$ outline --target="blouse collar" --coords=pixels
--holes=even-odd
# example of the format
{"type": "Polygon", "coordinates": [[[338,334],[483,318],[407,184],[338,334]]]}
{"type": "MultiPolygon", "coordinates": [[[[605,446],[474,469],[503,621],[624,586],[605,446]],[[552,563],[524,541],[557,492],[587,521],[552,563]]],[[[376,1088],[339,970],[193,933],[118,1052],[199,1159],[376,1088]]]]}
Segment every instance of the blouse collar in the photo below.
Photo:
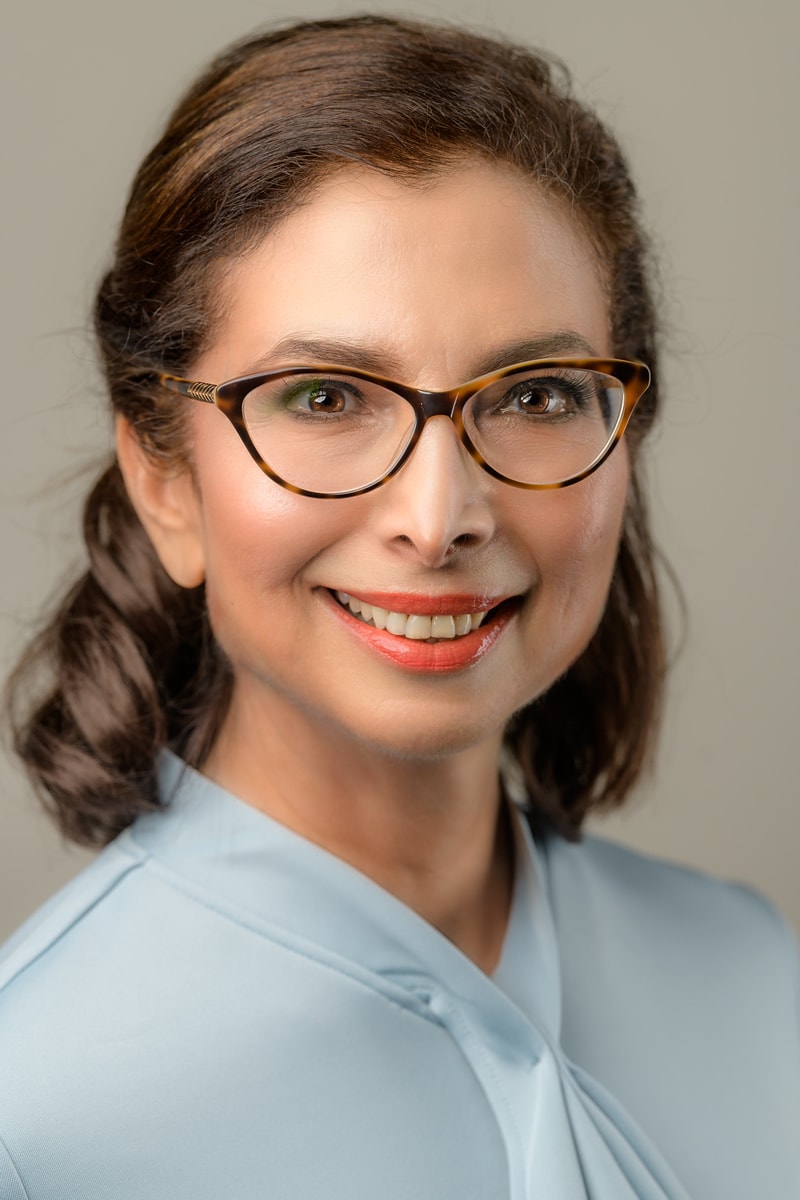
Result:
{"type": "Polygon", "coordinates": [[[163,753],[159,775],[163,810],[141,817],[129,831],[132,840],[164,868],[222,904],[297,939],[401,986],[420,988],[433,981],[470,1006],[500,1008],[508,1021],[510,1008],[556,1043],[559,1037],[561,996],[557,943],[545,883],[544,864],[523,815],[511,804],[515,844],[515,880],[509,921],[497,970],[489,978],[437,929],[363,873],[228,792],[187,765],[170,752],[163,753]]]}
{"type": "Polygon", "coordinates": [[[642,1131],[606,1090],[566,1057],[559,1043],[560,971],[544,854],[540,854],[520,814],[512,811],[516,843],[516,873],[510,918],[500,963],[490,978],[430,924],[359,871],[231,795],[166,753],[159,773],[164,810],[140,818],[121,838],[130,851],[200,902],[304,955],[317,959],[448,1028],[488,1095],[494,1096],[494,1111],[508,1149],[510,1196],[515,1200],[545,1195],[554,1200],[590,1195],[597,1200],[687,1200],[686,1194],[642,1131]]]}

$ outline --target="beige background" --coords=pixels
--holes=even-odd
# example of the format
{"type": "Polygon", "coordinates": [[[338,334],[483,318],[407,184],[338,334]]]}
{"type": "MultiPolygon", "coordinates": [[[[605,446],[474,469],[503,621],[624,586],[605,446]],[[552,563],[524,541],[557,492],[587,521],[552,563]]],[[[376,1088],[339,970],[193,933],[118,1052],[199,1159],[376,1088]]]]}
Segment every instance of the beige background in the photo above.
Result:
{"type": "MultiPolygon", "coordinates": [[[[654,510],[661,543],[681,578],[689,607],[689,631],[675,671],[659,768],[628,813],[605,822],[605,829],[637,846],[752,883],[773,897],[800,929],[800,808],[795,766],[798,742],[798,574],[796,465],[800,454],[799,366],[795,362],[798,316],[797,12],[796,0],[671,0],[549,0],[449,0],[405,5],[403,12],[462,19],[548,48],[569,62],[582,92],[615,125],[633,162],[662,259],[668,323],[666,416],[651,448],[654,510]]],[[[78,563],[77,502],[89,476],[79,471],[105,449],[109,438],[85,323],[94,282],[106,258],[129,178],[179,90],[221,45],[272,19],[350,12],[350,6],[308,0],[301,6],[241,0],[202,4],[194,0],[75,0],[49,3],[16,7],[0,43],[4,156],[2,364],[0,666],[4,674],[62,575],[78,563]]],[[[37,809],[15,767],[6,759],[0,773],[0,938],[87,860],[62,846],[37,809]]],[[[378,0],[371,11],[396,11],[378,0]]]]}

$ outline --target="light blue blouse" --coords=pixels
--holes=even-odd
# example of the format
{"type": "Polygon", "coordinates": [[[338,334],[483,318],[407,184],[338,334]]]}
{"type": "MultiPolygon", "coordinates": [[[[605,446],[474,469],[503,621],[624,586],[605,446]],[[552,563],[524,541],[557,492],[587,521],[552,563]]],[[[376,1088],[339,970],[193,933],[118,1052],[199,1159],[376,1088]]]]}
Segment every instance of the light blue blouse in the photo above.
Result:
{"type": "Polygon", "coordinates": [[[166,810],[140,819],[17,933],[0,957],[0,1199],[7,1200],[561,1200],[797,1200],[800,1195],[800,1052],[796,947],[783,922],[753,894],[590,838],[576,847],[554,839],[536,845],[518,820],[518,864],[512,914],[499,968],[490,979],[420,917],[361,874],[166,756],[161,773],[166,810]]]}

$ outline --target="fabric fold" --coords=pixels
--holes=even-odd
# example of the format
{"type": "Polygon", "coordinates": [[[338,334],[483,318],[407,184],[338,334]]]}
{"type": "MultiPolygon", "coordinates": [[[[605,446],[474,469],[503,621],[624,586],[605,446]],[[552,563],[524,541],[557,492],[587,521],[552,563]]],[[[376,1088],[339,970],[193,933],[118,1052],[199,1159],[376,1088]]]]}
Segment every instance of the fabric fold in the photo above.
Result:
{"type": "MultiPolygon", "coordinates": [[[[164,790],[175,812],[189,800],[194,824],[201,799],[217,828],[204,878],[253,903],[307,948],[319,945],[320,954],[334,952],[372,973],[376,990],[403,988],[445,1028],[480,1084],[501,1131],[508,1161],[511,1200],[583,1200],[690,1200],[633,1118],[595,1081],[568,1061],[559,1045],[561,985],[557,937],[547,895],[547,871],[523,817],[512,809],[516,854],[514,897],[505,943],[495,976],[487,977],[453,945],[406,906],[352,867],[235,800],[169,756],[163,767],[164,790]],[[247,875],[251,866],[258,871],[257,887],[249,891],[247,875]],[[243,821],[248,834],[240,844],[235,835],[243,821]]],[[[165,844],[156,853],[178,870],[191,869],[193,854],[185,862],[165,844]]]]}

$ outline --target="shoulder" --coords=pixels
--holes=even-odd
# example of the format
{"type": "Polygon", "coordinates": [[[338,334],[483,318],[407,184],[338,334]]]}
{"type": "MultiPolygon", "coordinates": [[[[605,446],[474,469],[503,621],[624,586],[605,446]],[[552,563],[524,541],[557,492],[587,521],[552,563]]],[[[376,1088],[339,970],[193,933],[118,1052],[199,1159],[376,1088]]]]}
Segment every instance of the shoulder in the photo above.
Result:
{"type": "Polygon", "coordinates": [[[780,1021],[782,1027],[797,1030],[799,998],[797,941],[788,923],[765,897],[748,886],[718,879],[701,871],[655,858],[591,835],[579,844],[548,840],[545,851],[551,901],[565,963],[575,960],[586,962],[600,954],[607,970],[634,989],[649,986],[667,996],[679,978],[697,1003],[705,996],[710,1005],[723,1000],[727,1009],[780,1021]]]}
{"type": "Polygon", "coordinates": [[[101,1044],[112,1045],[113,1028],[98,1021],[98,1013],[102,1008],[119,1016],[134,1003],[130,977],[123,982],[117,965],[123,947],[142,964],[146,961],[130,934],[146,917],[136,917],[138,897],[143,896],[143,858],[121,839],[101,852],[97,859],[25,922],[0,951],[0,1196],[17,1199],[28,1195],[21,1181],[40,1169],[46,1177],[53,1168],[39,1143],[28,1146],[18,1133],[45,1121],[53,1146],[80,1107],[75,1093],[68,1095],[67,1080],[81,1081],[78,1086],[82,1095],[90,1095],[96,1082],[91,1066],[101,1044]]]}
{"type": "MultiPolygon", "coordinates": [[[[259,999],[264,1020],[264,987],[251,986],[252,961],[265,958],[241,924],[213,905],[200,889],[186,888],[139,839],[123,835],[17,931],[0,955],[0,1197],[25,1197],[10,1172],[17,1171],[31,1196],[110,1195],[104,1173],[120,1169],[131,1144],[147,1145],[154,1156],[173,1147],[162,1139],[177,1111],[189,1111],[208,1091],[208,1078],[220,1079],[228,1059],[246,1062],[246,1012],[259,999]],[[79,1182],[71,1190],[56,1174],[56,1163],[67,1163],[79,1182]]],[[[189,1196],[189,1190],[167,1187],[163,1194],[189,1196]]],[[[130,1194],[112,1184],[114,1197],[130,1194]]],[[[282,979],[272,968],[268,977],[282,979]]]]}
{"type": "Polygon", "coordinates": [[[696,869],[652,857],[598,837],[588,836],[578,845],[549,839],[545,848],[553,907],[557,916],[567,922],[603,919],[604,940],[651,944],[655,938],[662,954],[678,946],[682,960],[695,953],[705,962],[747,958],[751,969],[757,961],[762,968],[790,974],[796,969],[797,949],[795,937],[787,922],[764,896],[746,885],[722,880],[696,869]]]}
{"type": "MultiPolygon", "coordinates": [[[[742,1127],[771,1118],[780,1125],[800,1112],[800,983],[796,940],[790,927],[767,899],[748,887],[716,879],[700,871],[655,859],[599,838],[588,837],[576,846],[551,839],[544,844],[546,871],[562,966],[564,1042],[577,1059],[613,1080],[619,1095],[628,1085],[625,1062],[631,1058],[646,1068],[639,1078],[671,1080],[675,1087],[707,1096],[708,1106],[741,1107],[742,1127]],[[741,1079],[762,1080],[763,1089],[741,1089],[741,1079]]],[[[645,1107],[654,1099],[650,1086],[635,1101],[645,1107]]]]}
{"type": "Polygon", "coordinates": [[[79,941],[82,930],[88,924],[96,926],[103,924],[106,906],[115,902],[133,878],[137,877],[147,857],[132,843],[123,837],[110,845],[94,861],[43,905],[0,947],[0,1006],[6,996],[22,985],[36,965],[49,957],[59,957],[59,951],[70,940],[79,941]]]}
{"type": "MultiPolygon", "coordinates": [[[[697,1194],[714,1194],[720,1162],[707,1148],[716,1147],[738,1166],[741,1195],[760,1195],[766,1159],[773,1178],[797,1180],[796,1124],[800,1116],[800,989],[796,940],[789,926],[769,902],[752,889],[713,878],[703,872],[659,860],[591,836],[576,846],[551,840],[544,844],[544,861],[560,957],[562,990],[562,1046],[572,1062],[592,1074],[634,1114],[672,1163],[686,1163],[687,1177],[704,1181],[697,1194]],[[702,1127],[703,1139],[694,1138],[693,1129],[702,1127]]],[[[792,1184],[769,1194],[793,1195],[792,1184]]]]}
{"type": "Polygon", "coordinates": [[[11,1115],[20,1113],[28,1097],[40,1095],[56,1062],[65,1061],[71,1070],[77,1070],[88,1049],[104,1031],[101,1016],[111,1027],[135,1006],[136,985],[148,974],[157,902],[153,896],[154,881],[143,854],[123,835],[25,922],[0,951],[0,1060],[4,1065],[0,1090],[0,1138],[11,1115]]]}

